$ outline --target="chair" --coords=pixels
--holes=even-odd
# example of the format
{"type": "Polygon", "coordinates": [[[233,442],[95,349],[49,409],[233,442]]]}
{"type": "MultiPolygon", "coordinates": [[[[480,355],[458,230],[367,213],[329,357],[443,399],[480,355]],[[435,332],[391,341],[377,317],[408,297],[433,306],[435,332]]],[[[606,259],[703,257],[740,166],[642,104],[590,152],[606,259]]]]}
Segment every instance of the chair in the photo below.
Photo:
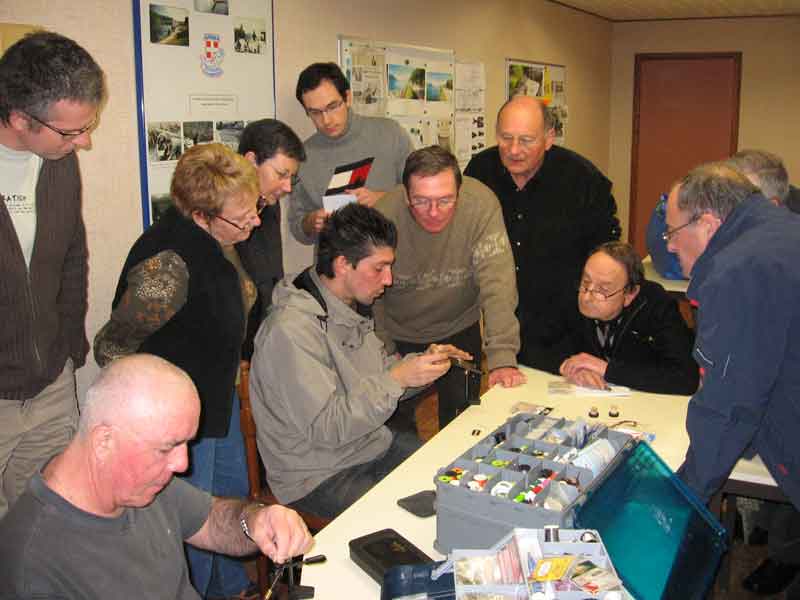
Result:
{"type": "MultiPolygon", "coordinates": [[[[262,466],[257,447],[257,438],[256,427],[252,412],[249,391],[249,376],[250,362],[243,359],[240,364],[240,375],[238,387],[238,393],[240,401],[240,419],[246,454],[249,488],[249,499],[266,504],[280,504],[276,497],[272,494],[265,482],[262,482],[262,466]]],[[[270,561],[265,555],[259,554],[256,561],[258,584],[261,594],[265,593],[269,586],[269,579],[270,561]]],[[[330,520],[314,514],[298,511],[312,533],[316,533],[326,526],[330,520]]]]}

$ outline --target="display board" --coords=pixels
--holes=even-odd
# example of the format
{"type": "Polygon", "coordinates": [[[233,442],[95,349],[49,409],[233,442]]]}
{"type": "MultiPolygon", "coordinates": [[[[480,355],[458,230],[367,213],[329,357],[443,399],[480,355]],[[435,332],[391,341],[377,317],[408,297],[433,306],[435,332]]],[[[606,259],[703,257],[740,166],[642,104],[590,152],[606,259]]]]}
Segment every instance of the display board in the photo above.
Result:
{"type": "Polygon", "coordinates": [[[454,136],[455,96],[455,56],[453,50],[381,42],[339,35],[339,64],[350,81],[353,100],[352,108],[357,114],[388,117],[397,121],[410,135],[415,148],[437,144],[455,153],[454,136]]]}
{"type": "Polygon", "coordinates": [[[557,144],[563,145],[565,141],[568,116],[568,109],[566,97],[566,67],[562,65],[535,62],[516,59],[506,59],[506,99],[516,95],[525,95],[540,98],[551,110],[556,120],[555,128],[557,144]]]}
{"type": "Polygon", "coordinates": [[[169,205],[169,185],[177,161],[185,150],[195,144],[219,141],[236,149],[241,132],[248,121],[275,116],[273,20],[271,2],[263,0],[162,0],[155,2],[133,0],[134,43],[135,49],[140,162],[144,228],[149,227],[169,205]]]}

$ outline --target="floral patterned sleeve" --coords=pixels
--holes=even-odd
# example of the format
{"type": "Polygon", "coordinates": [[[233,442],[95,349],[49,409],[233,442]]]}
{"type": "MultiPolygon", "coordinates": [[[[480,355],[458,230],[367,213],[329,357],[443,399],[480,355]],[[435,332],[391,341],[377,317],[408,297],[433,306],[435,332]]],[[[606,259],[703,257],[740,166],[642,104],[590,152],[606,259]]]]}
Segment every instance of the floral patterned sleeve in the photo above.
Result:
{"type": "Polygon", "coordinates": [[[188,294],[189,274],[185,263],[179,255],[171,250],[166,250],[140,262],[129,271],[127,277],[127,288],[107,323],[103,326],[94,339],[94,356],[99,366],[103,367],[114,359],[136,352],[145,340],[169,321],[186,303],[188,294]]]}

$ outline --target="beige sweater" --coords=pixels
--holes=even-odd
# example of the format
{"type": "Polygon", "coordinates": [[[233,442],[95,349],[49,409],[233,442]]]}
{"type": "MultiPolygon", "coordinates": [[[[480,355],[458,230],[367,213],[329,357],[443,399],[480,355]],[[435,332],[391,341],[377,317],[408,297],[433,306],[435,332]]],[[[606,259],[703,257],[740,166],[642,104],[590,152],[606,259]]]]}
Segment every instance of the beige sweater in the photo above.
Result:
{"type": "Polygon", "coordinates": [[[375,305],[376,330],[390,351],[394,349],[394,340],[422,343],[434,342],[454,334],[477,322],[482,310],[484,319],[483,340],[490,370],[505,366],[516,366],[516,355],[519,349],[519,326],[515,314],[518,299],[513,259],[499,203],[493,192],[477,180],[465,176],[453,218],[444,231],[432,235],[418,225],[408,208],[405,188],[401,185],[393,189],[378,202],[376,208],[396,224],[398,231],[398,246],[393,271],[393,284],[375,305]]]}

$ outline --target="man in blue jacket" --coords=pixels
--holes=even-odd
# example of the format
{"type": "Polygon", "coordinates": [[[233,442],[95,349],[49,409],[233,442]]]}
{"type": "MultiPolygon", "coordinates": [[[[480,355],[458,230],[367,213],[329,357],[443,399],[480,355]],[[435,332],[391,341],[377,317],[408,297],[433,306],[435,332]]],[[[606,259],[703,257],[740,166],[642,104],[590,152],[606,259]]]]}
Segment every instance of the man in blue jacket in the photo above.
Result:
{"type": "MultiPolygon", "coordinates": [[[[692,278],[686,295],[698,308],[694,356],[701,369],[702,384],[689,403],[686,426],[691,441],[679,475],[705,502],[725,482],[737,461],[749,447],[759,454],[780,488],[796,508],[800,507],[800,445],[796,440],[800,425],[800,321],[800,218],[770,203],[746,177],[727,163],[710,163],[693,169],[670,193],[666,214],[668,249],[678,254],[684,273],[692,278]]],[[[797,537],[774,560],[781,563],[798,562],[797,537]]],[[[795,574],[787,572],[785,586],[795,574]]]]}

